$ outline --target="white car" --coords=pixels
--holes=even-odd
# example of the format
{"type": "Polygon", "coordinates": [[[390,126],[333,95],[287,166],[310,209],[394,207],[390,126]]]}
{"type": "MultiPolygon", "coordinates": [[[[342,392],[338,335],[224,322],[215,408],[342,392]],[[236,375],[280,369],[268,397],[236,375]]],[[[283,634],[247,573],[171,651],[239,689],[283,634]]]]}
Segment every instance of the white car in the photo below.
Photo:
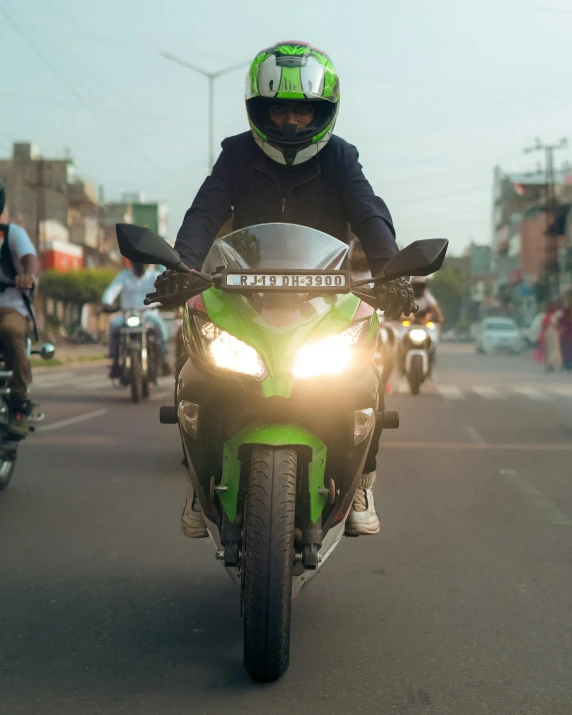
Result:
{"type": "Polygon", "coordinates": [[[523,347],[523,342],[517,325],[515,321],[509,318],[501,317],[490,317],[484,319],[478,327],[476,339],[476,349],[478,353],[490,353],[496,351],[505,351],[514,354],[521,354],[523,347]]]}

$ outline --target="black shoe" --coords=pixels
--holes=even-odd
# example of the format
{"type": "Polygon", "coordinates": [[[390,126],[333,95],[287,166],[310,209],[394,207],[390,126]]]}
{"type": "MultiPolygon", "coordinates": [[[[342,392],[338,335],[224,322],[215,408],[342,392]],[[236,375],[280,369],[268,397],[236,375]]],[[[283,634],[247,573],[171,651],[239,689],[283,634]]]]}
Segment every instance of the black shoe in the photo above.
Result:
{"type": "Polygon", "coordinates": [[[109,374],[109,378],[112,379],[117,379],[121,377],[121,371],[120,366],[118,362],[113,362],[110,368],[109,374]]]}
{"type": "Polygon", "coordinates": [[[9,408],[8,429],[10,433],[21,438],[26,437],[30,431],[29,422],[29,415],[32,409],[32,404],[29,400],[19,397],[11,396],[9,408]]]}

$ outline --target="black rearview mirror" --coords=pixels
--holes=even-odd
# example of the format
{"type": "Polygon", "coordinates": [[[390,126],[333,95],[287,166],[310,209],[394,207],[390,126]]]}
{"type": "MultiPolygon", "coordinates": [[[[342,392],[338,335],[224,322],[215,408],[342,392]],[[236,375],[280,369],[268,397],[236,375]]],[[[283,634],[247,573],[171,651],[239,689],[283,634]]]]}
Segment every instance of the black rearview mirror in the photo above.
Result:
{"type": "Polygon", "coordinates": [[[424,276],[429,275],[440,269],[443,263],[449,243],[447,239],[435,239],[419,240],[414,242],[389,259],[380,275],[374,278],[380,277],[387,281],[393,280],[406,276],[424,276]]]}
{"type": "Polygon", "coordinates": [[[178,252],[162,238],[146,228],[131,224],[119,223],[115,226],[120,252],[126,258],[135,263],[154,264],[162,265],[169,269],[185,273],[189,271],[188,267],[184,265],[178,252]]]}

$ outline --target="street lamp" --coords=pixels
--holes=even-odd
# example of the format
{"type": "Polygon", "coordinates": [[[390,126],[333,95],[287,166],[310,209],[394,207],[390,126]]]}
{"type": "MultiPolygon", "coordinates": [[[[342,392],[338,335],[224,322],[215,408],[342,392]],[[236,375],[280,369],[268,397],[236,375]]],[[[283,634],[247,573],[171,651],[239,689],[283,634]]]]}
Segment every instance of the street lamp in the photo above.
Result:
{"type": "Polygon", "coordinates": [[[202,75],[208,79],[209,83],[209,171],[212,171],[214,164],[214,83],[217,78],[222,76],[235,70],[247,66],[251,62],[244,62],[238,63],[215,72],[210,72],[185,60],[166,52],[161,52],[162,56],[167,59],[194,71],[202,75]]]}

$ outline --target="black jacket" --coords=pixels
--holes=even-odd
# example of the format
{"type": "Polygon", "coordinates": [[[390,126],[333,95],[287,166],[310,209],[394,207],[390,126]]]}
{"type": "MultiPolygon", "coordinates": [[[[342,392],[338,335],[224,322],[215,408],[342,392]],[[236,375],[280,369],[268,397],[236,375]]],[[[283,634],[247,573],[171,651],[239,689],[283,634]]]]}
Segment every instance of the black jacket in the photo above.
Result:
{"type": "Polygon", "coordinates": [[[210,175],[202,185],[191,207],[186,214],[174,247],[190,268],[200,268],[221,226],[233,215],[233,230],[261,223],[280,222],[300,224],[323,231],[347,243],[350,237],[350,228],[360,240],[372,272],[377,273],[389,257],[397,252],[391,216],[385,203],[375,195],[361,168],[356,148],[335,135],[316,157],[298,166],[292,167],[281,166],[267,157],[256,144],[250,132],[225,139],[222,143],[222,151],[210,175]]]}

